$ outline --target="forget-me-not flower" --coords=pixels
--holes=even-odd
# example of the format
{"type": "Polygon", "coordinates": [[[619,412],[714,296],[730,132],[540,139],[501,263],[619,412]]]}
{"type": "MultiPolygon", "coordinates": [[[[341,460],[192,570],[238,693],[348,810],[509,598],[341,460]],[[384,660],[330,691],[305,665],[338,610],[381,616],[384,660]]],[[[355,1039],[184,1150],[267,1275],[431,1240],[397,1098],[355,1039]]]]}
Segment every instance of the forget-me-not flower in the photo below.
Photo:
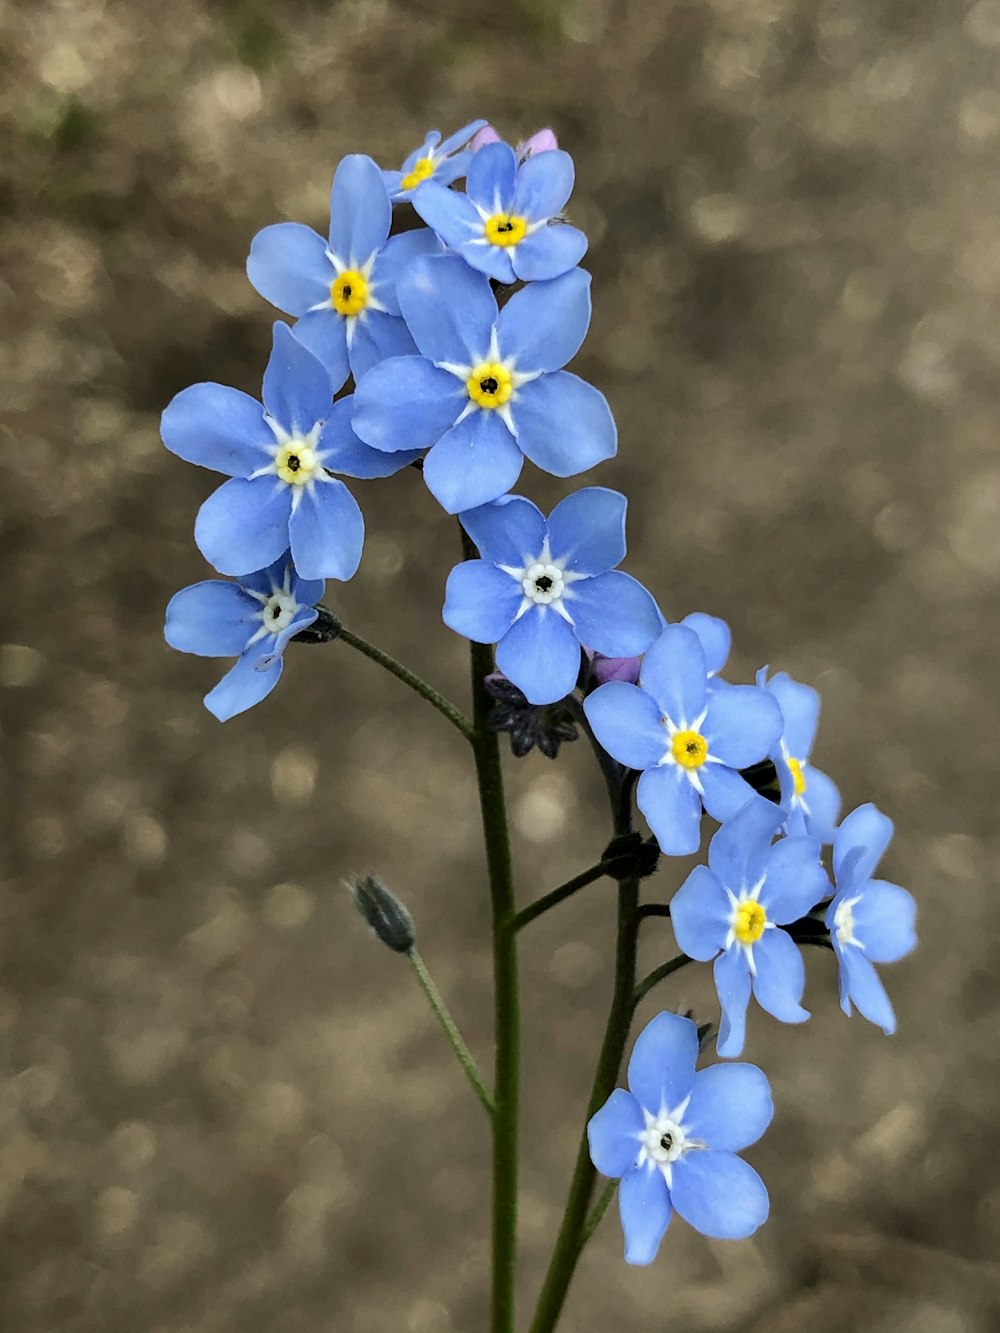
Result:
{"type": "Polygon", "coordinates": [[[396,283],[412,259],[442,249],[434,234],[422,228],[389,238],[393,209],[381,171],[370,157],[357,154],[345,157],[337,167],[332,186],[329,241],[302,223],[288,222],[267,226],[254,237],[247,263],[248,278],[259,293],[279,309],[296,318],[295,335],[322,360],[339,386],[352,371],[356,379],[382,359],[415,351],[396,299],[396,283]]]}
{"type": "Polygon", "coordinates": [[[735,1154],[757,1141],[770,1124],[774,1110],[768,1080],[760,1069],[750,1064],[714,1065],[695,1072],[699,1046],[696,1024],[688,1018],[663,1011],[648,1024],[635,1042],[627,1072],[628,1091],[616,1089],[587,1125],[591,1159],[602,1174],[619,1180],[618,1199],[628,1263],[644,1266],[654,1259],[674,1210],[701,1234],[718,1239],[742,1239],[751,1235],[768,1217],[768,1192],[756,1171],[735,1154]]]}
{"type": "Polygon", "coordinates": [[[477,642],[497,643],[497,668],[522,691],[531,704],[551,704],[572,692],[579,673],[581,645],[621,655],[641,652],[659,632],[660,616],[652,596],[631,576],[615,569],[625,555],[625,496],[606,488],[585,488],[560,501],[546,521],[539,508],[524,498],[511,496],[462,514],[461,522],[484,558],[458,564],[449,575],[443,617],[451,629],[477,642]]]}
{"type": "Polygon", "coordinates": [[[864,1017],[890,1034],[896,1029],[893,1008],[873,964],[895,962],[910,952],[916,945],[914,900],[906,890],[889,882],[872,879],[872,875],[893,834],[893,822],[870,803],[857,808],[844,819],[836,834],[833,849],[836,892],[825,917],[839,965],[841,1009],[850,1016],[853,1002],[864,1017]]]}
{"type": "Polygon", "coordinates": [[[323,597],[324,583],[320,580],[303,580],[295,569],[287,550],[269,568],[245,575],[236,582],[207,580],[180,590],[168,603],[164,632],[168,644],[181,651],[209,657],[238,657],[237,662],[205,698],[205,706],[222,722],[261,702],[274,688],[283,670],[283,651],[290,639],[318,619],[315,604],[323,597]]]}
{"type": "Polygon", "coordinates": [[[416,260],[399,283],[396,295],[421,355],[384,360],[364,377],[355,395],[354,429],[370,446],[387,451],[428,448],[422,475],[432,494],[450,514],[474,508],[506,494],[517,481],[525,457],[554,476],[573,476],[614,455],[618,441],[608,402],[597,389],[562,368],[581,346],[590,321],[590,275],[579,269],[551,282],[530,285],[514,294],[500,312],[488,280],[452,255],[416,260]]]}
{"type": "Polygon", "coordinates": [[[559,149],[533,153],[519,165],[515,150],[504,142],[486,143],[474,153],[468,167],[465,195],[430,180],[412,194],[413,207],[431,229],[472,267],[501,282],[549,280],[575,267],[588,249],[585,233],[559,220],[574,186],[574,168],[571,156],[559,149]]]}
{"type": "Polygon", "coordinates": [[[815,738],[820,710],[820,695],[811,686],[792,680],[785,672],[779,672],[768,681],[766,667],[757,672],[757,683],[775,696],[782,711],[784,725],[780,741],[771,756],[777,770],[783,806],[788,813],[787,827],[789,833],[808,833],[826,844],[833,842],[840,805],[839,791],[831,779],[808,762],[815,738]]]}
{"type": "Polygon", "coordinates": [[[698,850],[702,806],[719,821],[730,818],[754,793],[739,771],[763,759],[776,744],[783,723],[776,699],[758,687],[737,685],[711,690],[706,655],[697,631],[683,624],[670,625],[645,653],[637,686],[618,680],[602,685],[583,702],[586,713],[598,741],[619,762],[642,772],[637,788],[637,802],[665,854],[682,856],[698,850]]]}
{"type": "Polygon", "coordinates": [[[692,958],[703,962],[715,959],[714,974],[722,1012],[717,1048],[722,1057],[739,1056],[744,1046],[746,1011],[751,991],[766,1011],[785,1023],[805,1022],[809,1015],[800,1003],[805,984],[805,969],[799,948],[782,927],[802,918],[828,894],[830,885],[819,859],[820,843],[810,836],[785,837],[772,846],[772,839],[786,817],[784,810],[757,794],[715,834],[709,846],[708,865],[695,868],[670,902],[671,920],[678,946],[692,958]]]}
{"type": "Polygon", "coordinates": [[[365,528],[359,507],[345,485],[330,474],[330,470],[365,478],[389,476],[417,456],[411,453],[388,455],[364,445],[351,430],[352,399],[332,403],[334,385],[326,368],[293,335],[287,325],[277,321],[273,333],[273,350],[264,375],[262,404],[239,390],[214,383],[195,384],[176,395],[161,416],[161,434],[167,448],[184,459],[231,477],[203,503],[197,518],[194,537],[201,551],[220,573],[238,575],[265,568],[290,547],[298,572],[305,578],[350,579],[358,568],[365,528]]]}
{"type": "Polygon", "coordinates": [[[436,130],[429,130],[422,145],[407,156],[400,170],[382,170],[383,179],[394,202],[409,199],[412,191],[426,180],[433,180],[445,187],[464,175],[472,155],[474,137],[488,126],[486,120],[478,119],[467,124],[442,142],[440,132],[436,130]]]}

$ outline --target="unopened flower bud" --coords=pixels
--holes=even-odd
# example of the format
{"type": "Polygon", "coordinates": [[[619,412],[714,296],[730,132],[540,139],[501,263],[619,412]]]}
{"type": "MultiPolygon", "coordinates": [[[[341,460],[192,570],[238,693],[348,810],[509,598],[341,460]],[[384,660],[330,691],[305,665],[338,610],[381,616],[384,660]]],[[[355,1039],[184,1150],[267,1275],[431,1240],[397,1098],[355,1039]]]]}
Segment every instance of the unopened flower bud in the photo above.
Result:
{"type": "Polygon", "coordinates": [[[406,954],[415,946],[415,930],[413,920],[407,908],[393,893],[374,877],[368,876],[351,884],[352,895],[358,910],[377,937],[393,951],[406,954]]]}
{"type": "Polygon", "coordinates": [[[638,831],[614,836],[601,857],[608,876],[620,881],[637,878],[646,878],[654,872],[658,864],[660,853],[658,845],[654,838],[644,839],[638,831]]]}

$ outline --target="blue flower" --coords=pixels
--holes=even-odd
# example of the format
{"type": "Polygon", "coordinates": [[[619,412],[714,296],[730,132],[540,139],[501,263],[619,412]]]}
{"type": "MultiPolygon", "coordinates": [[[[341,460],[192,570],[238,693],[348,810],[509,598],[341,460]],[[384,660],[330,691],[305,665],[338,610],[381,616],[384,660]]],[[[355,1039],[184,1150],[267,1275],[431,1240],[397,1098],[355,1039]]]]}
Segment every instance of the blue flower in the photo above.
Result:
{"type": "Polygon", "coordinates": [[[852,1000],[863,1016],[890,1035],[895,1029],[895,1016],[890,1002],[873,964],[898,961],[915,947],[915,902],[906,890],[894,884],[870,878],[893,835],[893,822],[872,804],[862,805],[846,816],[836,834],[833,849],[836,892],[825,917],[839,965],[841,1008],[850,1016],[852,1000]]]}
{"type": "Polygon", "coordinates": [[[833,842],[841,802],[838,789],[831,779],[808,762],[815,737],[820,709],[820,697],[812,687],[792,680],[785,672],[778,673],[768,681],[766,666],[757,673],[757,684],[775,696],[782,711],[784,726],[779,744],[771,755],[778,774],[783,806],[788,813],[788,833],[808,833],[826,844],[833,842]]]}
{"type": "MultiPolygon", "coordinates": [[[[693,629],[698,636],[705,654],[710,690],[713,684],[712,678],[724,667],[731,645],[731,632],[728,625],[722,619],[703,613],[691,613],[679,623],[693,629]]],[[[594,679],[599,685],[611,680],[622,680],[635,685],[639,681],[641,658],[610,658],[594,653],[592,665],[594,679]]],[[[664,619],[661,623],[661,631],[666,628],[668,622],[664,619]]]]}
{"type": "Polygon", "coordinates": [[[718,821],[732,817],[754,793],[738,771],[762,760],[776,744],[782,725],[781,711],[772,695],[752,685],[710,689],[708,663],[698,633],[688,625],[669,625],[644,656],[638,686],[615,680],[601,686],[583,702],[590,724],[601,745],[622,764],[642,771],[637,788],[637,802],[666,855],[683,855],[698,851],[702,805],[718,821]]]}
{"type": "Polygon", "coordinates": [[[263,404],[235,389],[213,383],[196,384],[176,395],[161,416],[161,435],[168,449],[186,460],[232,477],[204,502],[196,520],[195,539],[204,556],[221,574],[238,575],[268,566],[289,548],[301,576],[349,580],[358,569],[365,528],[359,507],[344,484],[330,475],[329,469],[362,478],[388,476],[417,457],[411,453],[388,455],[365,446],[350,429],[351,397],[332,403],[334,386],[324,366],[296,340],[287,325],[277,321],[273,333],[273,348],[263,381],[263,404]]]}
{"type": "Polygon", "coordinates": [[[258,292],[279,309],[296,317],[295,336],[324,362],[339,387],[352,371],[356,379],[382,359],[415,351],[396,300],[396,283],[413,258],[442,249],[434,234],[421,228],[388,239],[393,210],[381,171],[370,157],[350,154],[339,163],[332,185],[329,243],[309,227],[292,221],[263,228],[253,239],[247,265],[249,279],[258,292]]]}
{"type": "Polygon", "coordinates": [[[204,699],[206,707],[222,722],[258,704],[272,691],[282,673],[284,648],[292,637],[318,619],[315,605],[323,596],[324,582],[300,578],[287,551],[268,568],[242,577],[237,583],[210,579],[180,590],[171,600],[166,610],[165,637],[169,645],[181,651],[209,657],[238,657],[238,661],[204,699]]]}
{"type": "Polygon", "coordinates": [[[470,142],[477,133],[486,127],[487,121],[480,119],[469,123],[442,142],[440,132],[436,130],[428,131],[422,146],[414,150],[408,155],[399,171],[383,170],[382,177],[393,201],[407,200],[414,189],[423,182],[433,180],[445,187],[464,175],[472,155],[470,142]]]}
{"type": "Polygon", "coordinates": [[[587,249],[587,238],[581,231],[558,220],[574,187],[574,167],[570,155],[558,149],[532,154],[520,166],[515,151],[507,143],[495,142],[477,149],[468,165],[466,195],[429,180],[415,191],[411,200],[416,211],[450,249],[456,251],[472,267],[501,282],[550,280],[567,272],[579,263],[587,249]]]}
{"type": "Polygon", "coordinates": [[[820,861],[820,843],[812,837],[785,837],[772,846],[772,839],[786,817],[784,810],[756,795],[714,835],[709,847],[708,865],[695,868],[670,902],[671,920],[678,945],[691,958],[704,962],[715,958],[714,973],[722,1014],[717,1050],[724,1057],[739,1056],[744,1046],[746,1010],[752,989],[761,1007],[783,1022],[804,1022],[809,1016],[800,1003],[805,983],[805,968],[799,949],[783,927],[806,915],[829,893],[829,882],[820,861]]]}
{"type": "Polygon", "coordinates": [[[585,488],[560,501],[547,520],[529,500],[514,495],[461,514],[461,522],[484,558],[458,564],[449,575],[443,617],[449,628],[477,642],[497,643],[496,666],[534,704],[548,704],[563,698],[573,690],[580,670],[582,644],[616,656],[641,652],[659,632],[660,618],[653,598],[634,578],[613,568],[625,557],[625,496],[603,488],[585,488]]]}
{"type": "Polygon", "coordinates": [[[769,1083],[762,1071],[750,1064],[715,1065],[695,1072],[699,1041],[694,1021],[663,1011],[650,1022],[636,1040],[626,1074],[630,1091],[616,1089],[587,1125],[591,1159],[602,1174],[621,1179],[618,1196],[628,1264],[648,1265],[655,1257],[674,1210],[697,1231],[712,1238],[732,1240],[749,1237],[768,1217],[768,1192],[756,1171],[735,1154],[758,1140],[771,1122],[773,1109],[769,1083]]]}
{"type": "Polygon", "coordinates": [[[516,484],[525,456],[545,471],[563,477],[583,472],[616,452],[616,430],[607,401],[597,389],[561,368],[578,352],[590,320],[590,276],[579,269],[549,283],[533,284],[515,293],[500,312],[488,279],[468,268],[456,255],[416,260],[398,285],[398,300],[421,355],[387,359],[364,376],[355,395],[354,429],[370,446],[387,451],[430,448],[424,463],[424,479],[434,496],[450,514],[475,508],[507,493],[516,484]]]}

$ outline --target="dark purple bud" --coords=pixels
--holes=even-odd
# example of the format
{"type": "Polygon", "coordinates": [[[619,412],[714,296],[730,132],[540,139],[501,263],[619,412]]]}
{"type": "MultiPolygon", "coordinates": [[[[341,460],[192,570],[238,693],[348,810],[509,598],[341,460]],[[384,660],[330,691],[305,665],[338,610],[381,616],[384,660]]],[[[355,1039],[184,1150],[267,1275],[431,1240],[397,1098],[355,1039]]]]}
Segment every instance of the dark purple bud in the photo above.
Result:
{"type": "Polygon", "coordinates": [[[393,893],[374,877],[368,876],[353,883],[350,888],[358,910],[377,937],[393,951],[406,954],[415,946],[415,930],[413,920],[407,908],[393,893]]]}

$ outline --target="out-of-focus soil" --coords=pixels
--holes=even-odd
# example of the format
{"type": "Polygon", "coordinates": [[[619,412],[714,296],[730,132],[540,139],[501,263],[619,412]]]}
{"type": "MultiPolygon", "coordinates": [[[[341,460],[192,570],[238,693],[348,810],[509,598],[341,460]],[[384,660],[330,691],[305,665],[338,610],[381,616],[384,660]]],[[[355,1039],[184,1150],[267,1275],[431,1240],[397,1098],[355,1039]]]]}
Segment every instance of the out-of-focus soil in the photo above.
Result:
{"type": "MultiPolygon", "coordinates": [[[[825,712],[815,760],[839,780],[848,806],[874,799],[898,824],[883,871],[919,897],[922,948],[886,975],[900,1018],[894,1039],[837,1009],[832,958],[809,958],[810,1023],[791,1029],[753,1012],[747,1052],[774,1080],[777,1119],[750,1157],[770,1185],[773,1219],[750,1243],[712,1244],[676,1223],[651,1269],[626,1269],[613,1214],[590,1243],[565,1319],[565,1330],[986,1333],[1000,1324],[996,896],[996,581],[1000,568],[1000,169],[1000,2],[874,0],[580,0],[314,4],[8,0],[0,6],[0,222],[6,603],[0,619],[5,814],[0,995],[0,1327],[7,1333],[447,1333],[483,1330],[489,1184],[482,1118],[401,961],[371,941],[342,889],[350,872],[376,870],[411,903],[427,960],[484,1063],[490,1048],[489,924],[476,816],[461,740],[399,686],[343,647],[290,650],[284,680],[266,705],[222,727],[200,706],[217,666],[164,648],[161,611],[172,590],[207,575],[190,535],[195,511],[218,480],[169,456],[157,440],[158,412],[175,391],[203,377],[257,390],[274,313],[247,284],[242,265],[253,232],[284,217],[323,227],[332,167],[348,151],[396,164],[426,130],[486,114],[513,137],[551,123],[578,163],[572,218],[590,234],[594,328],[574,368],[608,393],[620,425],[620,457],[585,479],[629,493],[630,567],[675,618],[698,608],[726,616],[735,631],[734,680],[767,662],[821,688],[825,712]]],[[[596,885],[526,934],[522,1271],[525,1316],[554,1236],[610,987],[612,893],[596,885]]],[[[464,648],[438,618],[444,576],[457,556],[454,529],[411,473],[357,487],[370,532],[361,574],[328,598],[352,625],[464,699],[464,648]]],[[[580,745],[554,765],[535,755],[510,769],[521,900],[592,863],[604,842],[599,784],[580,745]]],[[[685,973],[655,1001],[716,1014],[708,968],[685,973]]],[[[573,486],[526,472],[521,489],[547,504],[573,486]]],[[[642,963],[667,957],[669,931],[651,924],[642,963]]],[[[688,863],[662,869],[650,893],[678,883],[688,863]]]]}

